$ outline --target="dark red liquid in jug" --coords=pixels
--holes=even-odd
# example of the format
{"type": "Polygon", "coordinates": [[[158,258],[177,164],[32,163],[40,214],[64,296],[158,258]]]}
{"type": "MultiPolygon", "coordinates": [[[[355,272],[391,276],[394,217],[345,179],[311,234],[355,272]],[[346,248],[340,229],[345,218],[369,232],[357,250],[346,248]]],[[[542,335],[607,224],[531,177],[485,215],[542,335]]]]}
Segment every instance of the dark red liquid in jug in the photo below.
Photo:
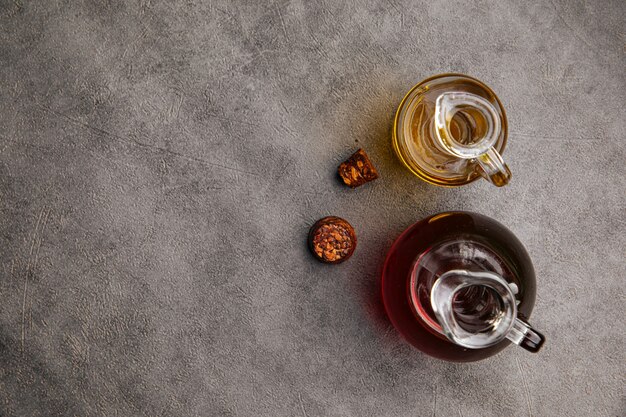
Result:
{"type": "MultiPolygon", "coordinates": [[[[514,290],[520,317],[529,317],[535,302],[535,276],[531,261],[521,242],[501,224],[485,216],[467,212],[448,212],[429,217],[411,226],[395,241],[386,259],[382,280],[382,296],[386,311],[391,321],[401,334],[415,347],[432,356],[451,361],[475,361],[494,355],[510,344],[506,339],[493,346],[481,349],[468,349],[455,344],[444,336],[430,304],[430,288],[439,276],[450,269],[460,269],[495,272],[502,276],[514,290]]],[[[458,320],[469,331],[480,331],[481,323],[488,321],[490,312],[496,308],[497,301],[486,287],[469,287],[459,295],[454,304],[454,310],[458,320]]]]}

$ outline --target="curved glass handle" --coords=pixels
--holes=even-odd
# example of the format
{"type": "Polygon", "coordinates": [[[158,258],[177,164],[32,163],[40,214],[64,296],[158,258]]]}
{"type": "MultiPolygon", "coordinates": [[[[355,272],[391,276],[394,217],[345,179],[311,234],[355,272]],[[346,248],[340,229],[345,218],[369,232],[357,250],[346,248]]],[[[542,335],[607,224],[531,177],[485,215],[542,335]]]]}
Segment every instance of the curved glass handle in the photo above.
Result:
{"type": "Polygon", "coordinates": [[[518,317],[514,323],[513,327],[507,335],[507,339],[514,343],[531,352],[535,353],[539,351],[545,341],[545,337],[539,332],[534,329],[527,323],[518,317]]]}
{"type": "Polygon", "coordinates": [[[503,186],[509,183],[511,176],[511,171],[495,148],[491,147],[485,153],[476,158],[481,170],[481,175],[493,184],[499,187],[503,186]]]}
{"type": "MultiPolygon", "coordinates": [[[[498,152],[494,147],[502,130],[502,123],[497,110],[492,103],[482,97],[475,94],[464,92],[447,92],[438,96],[435,105],[435,130],[439,146],[448,153],[463,159],[475,159],[481,169],[481,175],[498,187],[506,185],[511,177],[511,172],[498,152]],[[452,120],[456,113],[463,112],[466,116],[470,113],[468,109],[474,110],[470,112],[481,118],[486,130],[482,137],[472,137],[470,143],[460,143],[451,132],[450,127],[452,120]]],[[[474,120],[473,124],[476,124],[476,117],[469,117],[474,120]]]]}

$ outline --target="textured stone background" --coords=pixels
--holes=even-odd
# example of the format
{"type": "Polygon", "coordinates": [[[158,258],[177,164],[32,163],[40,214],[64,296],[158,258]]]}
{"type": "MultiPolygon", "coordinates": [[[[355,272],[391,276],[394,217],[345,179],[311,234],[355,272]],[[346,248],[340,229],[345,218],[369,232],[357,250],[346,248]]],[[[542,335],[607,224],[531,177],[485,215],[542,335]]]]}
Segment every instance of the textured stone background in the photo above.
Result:
{"type": "Polygon", "coordinates": [[[415,1],[411,0],[331,1],[63,1],[0,0],[0,415],[5,416],[536,416],[623,416],[626,411],[625,296],[625,42],[626,4],[622,1],[415,1]],[[378,292],[380,266],[393,239],[406,227],[428,214],[451,209],[473,210],[493,217],[511,228],[525,244],[534,261],[539,282],[538,300],[532,322],[550,338],[538,356],[512,348],[493,358],[476,364],[451,364],[428,358],[405,344],[382,314],[378,292]],[[404,93],[421,78],[445,71],[464,72],[484,80],[501,96],[510,117],[510,144],[505,155],[515,175],[509,187],[499,190],[482,181],[460,189],[442,189],[420,182],[398,164],[389,145],[393,113],[404,93]],[[360,241],[355,257],[339,267],[314,263],[303,242],[310,223],[327,213],[346,217],[356,227],[360,241]],[[383,178],[356,191],[343,187],[334,179],[336,165],[360,145],[367,149],[383,178]]]}

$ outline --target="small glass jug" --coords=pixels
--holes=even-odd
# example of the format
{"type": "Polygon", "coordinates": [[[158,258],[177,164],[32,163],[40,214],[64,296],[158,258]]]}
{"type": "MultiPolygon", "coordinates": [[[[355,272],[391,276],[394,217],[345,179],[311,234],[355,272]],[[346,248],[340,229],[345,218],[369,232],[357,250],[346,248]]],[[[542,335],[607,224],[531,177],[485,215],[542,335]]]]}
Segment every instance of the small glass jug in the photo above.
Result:
{"type": "Polygon", "coordinates": [[[389,252],[383,269],[382,295],[386,311],[392,323],[409,342],[422,351],[432,356],[451,361],[475,361],[494,355],[512,342],[531,352],[538,352],[545,340],[544,336],[527,324],[536,298],[535,274],[529,256],[519,240],[501,224],[485,216],[467,212],[446,212],[429,217],[408,228],[395,242],[389,252]]]}
{"type": "Polygon", "coordinates": [[[467,184],[482,176],[498,187],[508,184],[511,173],[501,156],[506,144],[507,136],[507,121],[505,112],[499,99],[489,87],[474,78],[459,74],[443,74],[426,79],[411,89],[404,98],[397,111],[393,131],[393,146],[396,153],[405,166],[419,177],[432,184],[444,186],[457,186],[467,184]]]}

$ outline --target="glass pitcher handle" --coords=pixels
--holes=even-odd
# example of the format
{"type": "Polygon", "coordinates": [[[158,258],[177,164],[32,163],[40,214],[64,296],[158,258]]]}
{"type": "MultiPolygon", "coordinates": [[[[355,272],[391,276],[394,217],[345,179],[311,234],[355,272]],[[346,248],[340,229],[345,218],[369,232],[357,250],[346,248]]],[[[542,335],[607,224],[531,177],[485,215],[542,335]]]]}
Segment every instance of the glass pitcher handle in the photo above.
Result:
{"type": "Polygon", "coordinates": [[[504,162],[502,158],[495,148],[491,147],[483,154],[476,158],[477,161],[481,169],[481,175],[495,185],[499,187],[506,185],[510,180],[511,176],[511,172],[507,165],[504,162]]]}
{"type": "Polygon", "coordinates": [[[512,328],[506,336],[508,340],[531,352],[535,353],[539,351],[545,341],[545,337],[539,332],[534,329],[527,323],[518,317],[514,323],[512,328]]]}
{"type": "Polygon", "coordinates": [[[474,159],[480,167],[482,176],[498,187],[506,185],[511,177],[511,172],[494,146],[497,141],[502,129],[502,124],[496,108],[486,99],[475,94],[464,92],[446,92],[438,96],[435,105],[435,132],[440,146],[445,151],[457,157],[465,159],[474,159]],[[486,127],[484,136],[479,138],[473,138],[472,143],[459,143],[450,130],[450,124],[455,114],[469,108],[478,112],[484,120],[486,127]]]}

